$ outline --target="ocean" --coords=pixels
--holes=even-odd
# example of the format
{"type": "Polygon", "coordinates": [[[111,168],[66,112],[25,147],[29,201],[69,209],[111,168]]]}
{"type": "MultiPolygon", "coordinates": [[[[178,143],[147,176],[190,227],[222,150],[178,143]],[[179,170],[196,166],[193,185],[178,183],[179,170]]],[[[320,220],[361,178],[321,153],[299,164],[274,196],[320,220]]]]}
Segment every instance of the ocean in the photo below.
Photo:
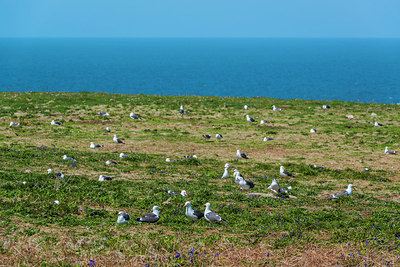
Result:
{"type": "Polygon", "coordinates": [[[131,94],[186,95],[242,96],[249,97],[259,96],[286,99],[337,100],[361,102],[400,103],[400,39],[276,39],[194,38],[188,39],[180,38],[164,39],[154,38],[132,39],[96,38],[92,39],[68,38],[42,38],[32,39],[18,38],[12,39],[2,38],[0,42],[0,91],[12,91],[16,92],[35,91],[53,92],[58,91],[78,92],[83,91],[131,94]]]}

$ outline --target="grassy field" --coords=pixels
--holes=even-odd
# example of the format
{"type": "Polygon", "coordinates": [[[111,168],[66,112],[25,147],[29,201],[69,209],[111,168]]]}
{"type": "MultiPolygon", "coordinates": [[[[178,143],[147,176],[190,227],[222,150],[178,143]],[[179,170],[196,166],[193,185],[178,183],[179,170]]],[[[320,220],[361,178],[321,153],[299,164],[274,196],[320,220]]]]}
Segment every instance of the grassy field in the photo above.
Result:
{"type": "Polygon", "coordinates": [[[400,126],[400,106],[333,101],[329,102],[262,98],[124,95],[84,93],[0,93],[0,265],[43,266],[108,266],[116,264],[123,266],[207,266],[211,265],[226,266],[252,265],[285,266],[339,265],[346,266],[399,266],[400,242],[400,156],[384,154],[384,148],[399,150],[400,126]],[[254,182],[255,186],[249,193],[272,193],[267,188],[275,177],[282,186],[293,186],[289,197],[284,195],[254,199],[246,197],[232,178],[220,179],[226,162],[234,165],[246,179],[254,182]],[[185,217],[183,205],[189,199],[193,207],[203,211],[206,202],[227,221],[213,224],[202,219],[194,223],[185,217]],[[162,207],[159,221],[154,224],[138,224],[133,219],[149,212],[154,205],[162,207]],[[330,201],[329,196],[346,188],[350,182],[357,188],[351,197],[330,201]],[[189,192],[188,199],[174,195],[168,203],[163,203],[170,197],[162,189],[189,192]],[[119,210],[129,213],[132,219],[128,224],[116,224],[119,210]],[[281,164],[296,177],[286,178],[278,175],[281,164]],[[236,149],[246,153],[250,159],[236,161],[236,149]],[[62,180],[47,172],[48,167],[66,175],[62,180]],[[116,177],[113,181],[98,182],[99,174],[116,177]],[[182,117],[178,111],[180,105],[192,112],[182,117]],[[112,143],[113,134],[124,140],[125,144],[112,143]],[[130,111],[142,117],[142,121],[131,120],[130,111]],[[103,144],[103,148],[89,149],[89,143],[103,144]],[[245,118],[247,113],[259,122],[249,123],[245,118]],[[75,162],[62,160],[63,154],[75,158],[75,162]],[[61,126],[50,126],[52,120],[64,122],[61,126]],[[106,160],[116,160],[118,165],[105,165],[106,160]],[[11,121],[21,123],[20,127],[8,127],[11,121]],[[95,115],[101,111],[108,111],[109,117],[95,115]],[[216,132],[225,136],[221,141],[215,138],[216,132]],[[202,134],[212,134],[211,140],[203,139],[202,134]],[[120,152],[130,155],[125,159],[118,158],[120,152]],[[283,109],[279,112],[272,111],[272,105],[283,109]],[[263,142],[263,137],[273,137],[273,141],[263,142]],[[384,127],[374,127],[374,121],[382,123],[384,127]],[[272,123],[259,125],[261,118],[272,123]],[[333,108],[326,110],[321,108],[327,103],[333,108]],[[317,133],[310,134],[311,127],[317,129],[317,133]],[[198,158],[182,159],[196,154],[198,158]],[[167,157],[178,161],[165,162],[167,157]],[[245,104],[250,105],[248,110],[242,109],[245,104]],[[105,132],[106,127],[111,129],[110,133],[105,132]]]}

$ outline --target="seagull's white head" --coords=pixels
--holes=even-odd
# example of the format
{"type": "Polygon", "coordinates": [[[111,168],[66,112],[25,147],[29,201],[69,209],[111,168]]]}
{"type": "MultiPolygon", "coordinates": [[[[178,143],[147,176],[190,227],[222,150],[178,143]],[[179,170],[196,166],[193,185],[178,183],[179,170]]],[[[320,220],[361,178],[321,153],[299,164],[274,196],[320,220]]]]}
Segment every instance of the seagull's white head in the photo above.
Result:
{"type": "Polygon", "coordinates": [[[280,172],[283,172],[285,170],[284,166],[280,166],[280,172]]]}
{"type": "Polygon", "coordinates": [[[227,163],[225,164],[225,168],[227,168],[231,167],[231,165],[227,163]]]}
{"type": "Polygon", "coordinates": [[[208,210],[210,209],[210,203],[207,202],[207,203],[203,205],[207,208],[205,209],[208,210]]]}
{"type": "Polygon", "coordinates": [[[386,151],[388,151],[388,147],[386,145],[385,150],[386,151]]]}
{"type": "Polygon", "coordinates": [[[191,207],[191,202],[187,201],[187,203],[186,201],[184,207],[191,207]]]}
{"type": "Polygon", "coordinates": [[[53,173],[52,169],[49,169],[47,170],[48,174],[49,174],[53,173]]]}
{"type": "Polygon", "coordinates": [[[186,191],[184,190],[182,190],[180,194],[185,197],[188,197],[188,195],[186,191]]]}
{"type": "Polygon", "coordinates": [[[121,211],[117,214],[122,215],[125,213],[121,211]]]}
{"type": "Polygon", "coordinates": [[[67,157],[67,155],[63,155],[63,159],[66,159],[67,157]]]}
{"type": "Polygon", "coordinates": [[[162,209],[157,206],[154,206],[153,209],[153,213],[157,215],[158,217],[159,215],[159,209],[162,209]]]}
{"type": "Polygon", "coordinates": [[[183,110],[183,105],[181,105],[180,108],[181,109],[183,110]]]}

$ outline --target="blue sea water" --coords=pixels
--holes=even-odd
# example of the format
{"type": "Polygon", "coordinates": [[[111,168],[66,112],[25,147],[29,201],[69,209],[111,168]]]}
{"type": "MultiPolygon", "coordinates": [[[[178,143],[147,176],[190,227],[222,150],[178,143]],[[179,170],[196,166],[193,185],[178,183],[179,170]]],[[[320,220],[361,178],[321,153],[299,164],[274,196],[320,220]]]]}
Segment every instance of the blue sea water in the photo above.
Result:
{"type": "Polygon", "coordinates": [[[0,91],[67,91],[72,92],[87,91],[132,94],[191,95],[239,96],[261,96],[287,99],[338,100],[364,102],[391,103],[400,103],[400,39],[206,39],[159,39],[155,38],[143,39],[48,39],[44,38],[32,39],[17,38],[19,39],[0,39],[0,91]]]}

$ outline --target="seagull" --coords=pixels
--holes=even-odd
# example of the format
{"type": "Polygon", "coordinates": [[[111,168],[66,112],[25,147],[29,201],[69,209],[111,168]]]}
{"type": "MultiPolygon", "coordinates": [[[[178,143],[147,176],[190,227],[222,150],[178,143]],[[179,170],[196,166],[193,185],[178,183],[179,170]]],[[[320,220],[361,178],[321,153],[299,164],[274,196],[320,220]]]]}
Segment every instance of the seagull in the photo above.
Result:
{"type": "Polygon", "coordinates": [[[238,159],[241,158],[248,159],[247,155],[244,153],[240,153],[239,149],[238,151],[237,149],[236,155],[238,159]]]}
{"type": "Polygon", "coordinates": [[[118,215],[117,223],[128,223],[128,222],[130,219],[130,215],[124,212],[119,212],[119,217],[118,215]]]}
{"type": "Polygon", "coordinates": [[[266,137],[265,136],[263,140],[264,142],[274,140],[274,138],[266,137]]]}
{"type": "Polygon", "coordinates": [[[20,126],[20,123],[16,122],[10,122],[10,126],[9,124],[10,127],[20,126]]]}
{"type": "Polygon", "coordinates": [[[57,200],[55,200],[54,203],[55,204],[59,205],[61,203],[57,200]]]}
{"type": "Polygon", "coordinates": [[[206,207],[204,214],[204,217],[207,221],[212,222],[216,222],[225,221],[219,215],[212,211],[211,211],[210,207],[210,203],[207,203],[203,205],[206,207]]]}
{"type": "Polygon", "coordinates": [[[268,188],[269,189],[278,194],[281,193],[288,193],[288,191],[281,188],[276,180],[277,179],[274,179],[271,184],[268,188]]]}
{"type": "Polygon", "coordinates": [[[383,126],[383,125],[377,122],[375,122],[374,125],[375,127],[379,127],[383,126]]]}
{"type": "Polygon", "coordinates": [[[354,116],[350,114],[345,116],[349,119],[353,119],[354,117],[354,116]]]}
{"type": "Polygon", "coordinates": [[[191,205],[191,202],[187,201],[184,206],[185,207],[186,207],[185,215],[190,219],[193,219],[191,220],[195,221],[204,217],[204,213],[200,211],[193,209],[191,205]]]}
{"type": "Polygon", "coordinates": [[[131,118],[135,120],[143,120],[138,116],[136,115],[132,112],[131,111],[130,116],[131,118]]]}
{"type": "Polygon", "coordinates": [[[51,123],[51,125],[61,125],[62,123],[63,122],[58,122],[54,120],[52,120],[51,123]]]}
{"type": "Polygon", "coordinates": [[[187,198],[188,196],[187,192],[184,190],[183,190],[179,193],[177,193],[171,190],[165,190],[164,188],[164,191],[170,195],[172,197],[174,195],[179,195],[187,198]]]}
{"type": "Polygon", "coordinates": [[[95,144],[93,143],[95,142],[91,142],[90,147],[90,148],[94,148],[105,147],[103,145],[95,144]]]}
{"type": "Polygon", "coordinates": [[[351,196],[351,195],[353,191],[353,187],[355,187],[351,184],[349,184],[346,190],[344,190],[338,193],[333,194],[329,199],[335,199],[339,198],[343,196],[351,196]]]}
{"type": "Polygon", "coordinates": [[[277,107],[275,105],[271,106],[273,107],[273,111],[280,111],[283,109],[279,108],[275,108],[277,107]]]}
{"type": "Polygon", "coordinates": [[[118,139],[116,134],[114,134],[113,141],[116,143],[120,143],[124,144],[124,142],[122,140],[118,139]]]}
{"type": "Polygon", "coordinates": [[[235,167],[233,166],[228,163],[226,163],[224,167],[224,168],[235,167]]]}
{"type": "Polygon", "coordinates": [[[106,132],[110,132],[110,128],[108,126],[105,130],[106,132]]]}
{"type": "Polygon", "coordinates": [[[224,179],[229,177],[228,167],[225,167],[223,175],[222,174],[221,179],[224,179]]]}
{"type": "Polygon", "coordinates": [[[109,113],[105,112],[98,112],[97,115],[104,116],[109,116],[109,113]]]}
{"type": "Polygon", "coordinates": [[[169,158],[166,158],[166,162],[176,162],[176,160],[173,160],[169,158]]]}
{"type": "Polygon", "coordinates": [[[98,181],[109,181],[114,179],[114,177],[111,177],[100,175],[98,181]]]}
{"type": "Polygon", "coordinates": [[[284,166],[280,166],[280,174],[284,176],[294,177],[293,176],[293,175],[287,171],[286,170],[284,166]]]}
{"type": "Polygon", "coordinates": [[[114,164],[119,164],[115,161],[107,160],[105,164],[107,165],[114,164]]]}
{"type": "Polygon", "coordinates": [[[220,134],[216,134],[216,138],[218,139],[222,139],[224,137],[220,134]]]}
{"type": "Polygon", "coordinates": [[[323,108],[324,109],[328,109],[332,108],[328,105],[323,105],[322,109],[323,108]]]}
{"type": "Polygon", "coordinates": [[[159,220],[159,209],[162,209],[157,206],[154,206],[153,208],[153,212],[142,216],[136,219],[136,221],[141,222],[155,223],[156,222],[159,220]]]}
{"type": "Polygon", "coordinates": [[[181,105],[179,111],[179,112],[182,116],[184,113],[183,105],[181,105]]]}
{"type": "Polygon", "coordinates": [[[236,168],[234,171],[233,177],[234,175],[235,180],[235,183],[239,184],[240,177],[244,178],[236,168]]]}
{"type": "Polygon", "coordinates": [[[69,157],[65,155],[63,155],[63,160],[68,160],[75,161],[75,159],[71,157],[69,157]]]}
{"type": "Polygon", "coordinates": [[[249,122],[256,122],[256,120],[252,118],[248,115],[246,115],[246,120],[249,122]]]}
{"type": "Polygon", "coordinates": [[[53,173],[56,177],[60,177],[60,179],[64,179],[65,178],[63,173],[59,172],[61,173],[55,173],[51,170],[53,169],[49,169],[47,170],[48,174],[52,174],[53,173]]]}
{"type": "Polygon", "coordinates": [[[240,185],[241,189],[245,189],[247,190],[251,188],[254,188],[254,183],[249,181],[247,181],[242,177],[240,175],[239,179],[239,183],[238,184],[240,185]]]}
{"type": "Polygon", "coordinates": [[[310,133],[316,133],[318,131],[316,129],[312,129],[311,128],[310,133]]]}
{"type": "Polygon", "coordinates": [[[248,105],[244,105],[244,109],[247,110],[249,108],[248,105]]]}
{"type": "Polygon", "coordinates": [[[207,139],[210,139],[211,137],[211,135],[207,134],[203,134],[202,136],[207,139]]]}
{"type": "Polygon", "coordinates": [[[385,147],[385,154],[396,154],[396,151],[390,150],[388,150],[388,147],[385,147]]]}
{"type": "Polygon", "coordinates": [[[129,156],[123,153],[120,153],[119,157],[121,158],[125,158],[129,157],[129,156]]]}

